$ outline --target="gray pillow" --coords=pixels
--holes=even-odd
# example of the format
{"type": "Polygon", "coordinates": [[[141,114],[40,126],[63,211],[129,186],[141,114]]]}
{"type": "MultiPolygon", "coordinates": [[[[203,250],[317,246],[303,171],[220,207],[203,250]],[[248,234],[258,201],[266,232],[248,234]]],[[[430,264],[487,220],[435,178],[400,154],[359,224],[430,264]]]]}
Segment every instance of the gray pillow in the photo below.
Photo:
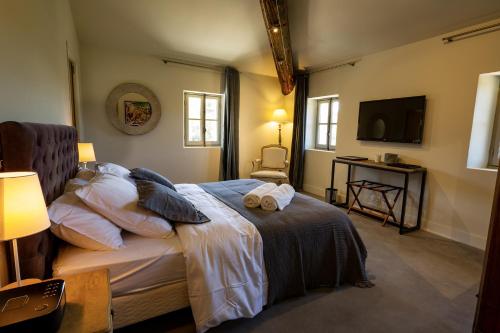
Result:
{"type": "Polygon", "coordinates": [[[133,168],[130,173],[130,177],[131,177],[137,180],[145,180],[154,182],[165,186],[169,188],[174,191],[176,191],[176,190],[173,183],[168,179],[160,174],[156,172],[146,168],[133,168]]]}
{"type": "Polygon", "coordinates": [[[204,223],[210,221],[210,219],[196,209],[194,205],[186,199],[180,194],[166,186],[151,181],[143,180],[136,180],[139,197],[138,205],[142,207],[150,210],[160,215],[169,221],[174,222],[196,224],[204,223]]]}

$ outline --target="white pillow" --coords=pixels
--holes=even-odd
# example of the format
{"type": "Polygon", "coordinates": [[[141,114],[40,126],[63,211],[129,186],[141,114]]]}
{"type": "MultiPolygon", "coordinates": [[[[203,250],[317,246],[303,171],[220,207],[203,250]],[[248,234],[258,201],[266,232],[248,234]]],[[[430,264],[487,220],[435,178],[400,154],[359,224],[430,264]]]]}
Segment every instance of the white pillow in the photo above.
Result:
{"type": "Polygon", "coordinates": [[[175,233],[169,223],[154,213],[138,206],[138,195],[136,187],[125,179],[109,174],[98,174],[89,184],[75,191],[75,193],[81,200],[95,211],[106,217],[114,223],[124,229],[141,236],[153,238],[164,238],[172,236],[175,233]]]}
{"type": "Polygon", "coordinates": [[[94,212],[83,203],[73,192],[64,194],[53,202],[48,209],[48,214],[52,222],[50,230],[58,237],[73,245],[86,249],[95,250],[111,250],[120,248],[123,244],[123,240],[120,234],[122,230],[102,216],[94,212]]]}
{"type": "Polygon", "coordinates": [[[120,177],[124,178],[129,176],[130,172],[130,170],[120,165],[112,163],[101,163],[97,165],[97,169],[100,173],[111,174],[120,177]]]}

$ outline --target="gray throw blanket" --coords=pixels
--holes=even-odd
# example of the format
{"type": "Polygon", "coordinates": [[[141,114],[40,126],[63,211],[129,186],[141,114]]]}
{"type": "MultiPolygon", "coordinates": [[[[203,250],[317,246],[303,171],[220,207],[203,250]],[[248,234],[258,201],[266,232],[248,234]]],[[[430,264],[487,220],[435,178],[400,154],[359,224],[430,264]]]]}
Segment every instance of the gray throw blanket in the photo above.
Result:
{"type": "Polygon", "coordinates": [[[263,183],[257,180],[245,179],[201,184],[199,186],[239,213],[255,225],[263,240],[264,258],[269,285],[268,296],[268,305],[290,297],[304,295],[307,289],[322,287],[337,287],[345,282],[362,287],[369,287],[373,285],[368,281],[365,269],[366,249],[357,231],[346,214],[338,208],[316,199],[297,193],[289,206],[282,211],[270,212],[257,208],[248,208],[244,206],[242,196],[263,183]]]}

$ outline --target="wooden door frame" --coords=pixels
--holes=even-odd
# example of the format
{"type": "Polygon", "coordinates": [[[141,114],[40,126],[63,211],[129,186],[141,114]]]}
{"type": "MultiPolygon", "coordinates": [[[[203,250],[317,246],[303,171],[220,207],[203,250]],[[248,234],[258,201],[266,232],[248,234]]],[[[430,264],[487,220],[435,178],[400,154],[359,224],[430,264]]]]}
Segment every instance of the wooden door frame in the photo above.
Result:
{"type": "Polygon", "coordinates": [[[497,169],[497,177],[493,202],[489,229],[482,276],[473,329],[474,333],[491,333],[500,332],[500,171],[497,169]]]}

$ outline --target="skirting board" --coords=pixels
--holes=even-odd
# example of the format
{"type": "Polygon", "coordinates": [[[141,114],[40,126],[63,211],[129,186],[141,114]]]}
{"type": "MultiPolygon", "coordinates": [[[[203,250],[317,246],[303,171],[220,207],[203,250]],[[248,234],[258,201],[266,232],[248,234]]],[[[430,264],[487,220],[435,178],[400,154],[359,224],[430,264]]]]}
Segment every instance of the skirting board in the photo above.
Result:
{"type": "MultiPolygon", "coordinates": [[[[448,239],[474,247],[479,249],[484,250],[486,246],[486,238],[487,237],[469,233],[463,230],[455,229],[450,226],[423,219],[421,224],[423,225],[422,230],[448,239]]],[[[321,197],[325,197],[325,188],[318,187],[313,185],[303,184],[304,191],[321,197]]]]}
{"type": "Polygon", "coordinates": [[[424,227],[422,227],[422,230],[457,242],[468,245],[472,247],[477,248],[481,250],[485,250],[487,241],[486,237],[475,234],[469,233],[465,231],[453,228],[450,226],[439,223],[427,221],[423,221],[424,227]]]}

